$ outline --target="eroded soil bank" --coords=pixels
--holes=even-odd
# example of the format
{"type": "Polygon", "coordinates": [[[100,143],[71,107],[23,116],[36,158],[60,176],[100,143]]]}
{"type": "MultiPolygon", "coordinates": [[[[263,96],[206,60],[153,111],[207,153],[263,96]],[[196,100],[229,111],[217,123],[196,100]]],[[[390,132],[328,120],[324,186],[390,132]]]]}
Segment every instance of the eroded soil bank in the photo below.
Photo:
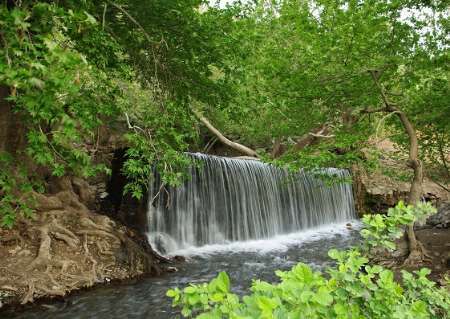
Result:
{"type": "Polygon", "coordinates": [[[36,199],[37,211],[31,219],[20,218],[11,229],[0,229],[0,307],[13,304],[25,304],[44,297],[64,296],[70,292],[113,280],[130,278],[145,274],[159,274],[164,270],[163,259],[152,250],[143,235],[124,226],[108,217],[89,210],[85,204],[88,197],[85,193],[89,186],[81,181],[74,182],[70,179],[62,179],[59,184],[58,191],[53,194],[32,194],[36,199]]]}

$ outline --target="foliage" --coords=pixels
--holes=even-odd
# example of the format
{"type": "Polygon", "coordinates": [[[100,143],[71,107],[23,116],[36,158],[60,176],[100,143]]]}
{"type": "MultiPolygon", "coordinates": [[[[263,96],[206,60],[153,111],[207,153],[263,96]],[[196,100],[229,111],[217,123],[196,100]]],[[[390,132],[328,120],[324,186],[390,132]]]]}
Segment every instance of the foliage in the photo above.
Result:
{"type": "MultiPolygon", "coordinates": [[[[80,1],[48,2],[31,1],[5,2],[0,5],[0,85],[11,93],[6,97],[14,113],[25,126],[26,141],[24,148],[12,151],[10,155],[30,163],[23,168],[28,170],[27,176],[37,167],[46,167],[54,177],[72,174],[87,177],[110,170],[95,158],[101,127],[123,139],[129,146],[124,172],[130,182],[124,189],[139,199],[147,186],[152,165],[156,165],[166,185],[178,185],[185,176],[186,168],[190,162],[184,153],[198,139],[198,132],[189,107],[193,100],[215,103],[225,98],[226,85],[210,78],[213,66],[220,69],[224,48],[232,49],[232,41],[222,38],[232,17],[231,11],[213,9],[203,13],[198,9],[202,1],[156,1],[145,5],[140,1],[80,1]],[[221,46],[217,41],[228,41],[229,46],[221,46]]],[[[19,177],[15,172],[3,178],[15,187],[13,192],[18,193],[19,177]]],[[[12,202],[4,191],[0,196],[5,202],[12,202]]],[[[9,220],[13,219],[11,210],[4,210],[8,212],[9,220]]]]}
{"type": "Polygon", "coordinates": [[[25,217],[31,217],[33,213],[34,199],[32,195],[33,190],[39,191],[43,189],[38,182],[31,179],[26,169],[22,167],[15,167],[12,165],[13,159],[8,153],[0,152],[0,165],[2,168],[0,171],[0,227],[9,227],[9,228],[13,226],[17,216],[17,211],[25,217]]]}
{"type": "Polygon", "coordinates": [[[69,12],[50,4],[38,3],[29,8],[8,10],[1,5],[2,40],[7,44],[1,48],[0,79],[1,83],[11,88],[12,92],[8,99],[14,104],[14,112],[21,115],[28,126],[26,154],[38,164],[50,167],[53,175],[62,176],[69,169],[87,177],[104,168],[91,165],[89,153],[78,146],[86,139],[92,138],[94,129],[102,123],[102,118],[115,114],[117,110],[110,96],[116,88],[111,83],[106,74],[88,63],[81,54],[76,51],[72,42],[65,32],[65,28],[72,23],[77,25],[79,29],[90,28],[93,23],[88,14],[69,12]]]}
{"type": "MultiPolygon", "coordinates": [[[[53,176],[75,174],[88,177],[109,170],[95,157],[100,128],[106,128],[109,134],[117,135],[129,147],[124,172],[130,181],[125,190],[138,198],[143,196],[151,170],[156,167],[166,185],[179,185],[186,176],[186,167],[192,164],[184,152],[199,149],[204,135],[191,112],[192,105],[197,106],[231,139],[250,145],[264,153],[274,140],[282,141],[289,150],[273,163],[294,169],[302,168],[317,172],[324,166],[347,167],[358,161],[372,166],[374,160],[368,160],[361,150],[367,147],[369,136],[375,132],[380,118],[361,112],[380,104],[380,95],[367,71],[376,71],[389,96],[412,120],[420,132],[423,160],[447,165],[445,155],[449,148],[448,111],[448,19],[443,6],[430,2],[404,0],[388,1],[341,1],[323,0],[311,2],[296,0],[238,2],[225,8],[211,6],[201,0],[111,1],[96,0],[53,2],[29,0],[0,4],[0,85],[10,90],[8,100],[15,114],[26,127],[26,147],[12,156],[31,163],[28,174],[37,166],[48,168],[53,176]],[[293,147],[298,139],[308,135],[311,130],[322,126],[330,128],[330,136],[300,150],[293,147]],[[432,15],[403,19],[403,14],[414,7],[432,15]]],[[[391,116],[385,121],[397,142],[406,145],[398,120],[391,116]]]]}
{"type": "Polygon", "coordinates": [[[450,301],[448,293],[444,288],[439,288],[425,277],[429,274],[429,269],[422,269],[413,273],[402,271],[402,286],[395,281],[393,272],[382,267],[369,265],[368,260],[355,250],[344,252],[331,250],[328,255],[338,263],[336,267],[328,269],[327,276],[313,270],[307,265],[300,263],[287,272],[276,271],[281,283],[273,284],[255,279],[250,289],[252,293],[241,298],[229,291],[229,280],[226,274],[222,273],[208,284],[190,285],[181,291],[177,288],[168,291],[167,295],[172,298],[174,306],[181,306],[183,316],[199,315],[195,318],[443,318],[448,314],[450,301]]]}
{"type": "MultiPolygon", "coordinates": [[[[336,261],[336,266],[327,269],[326,274],[312,270],[310,266],[300,262],[289,271],[277,271],[276,275],[280,278],[280,282],[273,284],[255,279],[250,287],[251,293],[241,298],[231,292],[229,276],[222,272],[209,283],[192,284],[182,290],[176,288],[168,291],[166,295],[173,299],[173,306],[181,307],[183,317],[210,318],[360,318],[444,318],[450,314],[450,296],[445,287],[438,288],[435,283],[426,278],[431,271],[425,268],[411,273],[403,271],[400,283],[395,280],[393,272],[380,266],[369,264],[369,260],[357,247],[345,251],[329,250],[329,257],[336,261]]],[[[391,241],[401,232],[401,225],[412,223],[415,219],[434,212],[433,207],[425,203],[413,208],[400,203],[385,217],[367,217],[363,218],[364,227],[361,233],[369,247],[384,247],[393,248],[391,241]]]]}
{"type": "Polygon", "coordinates": [[[415,206],[411,205],[406,205],[401,201],[394,207],[389,209],[386,215],[379,214],[369,215],[364,215],[362,219],[365,228],[361,232],[362,237],[365,239],[364,242],[368,249],[378,247],[383,247],[391,250],[395,249],[394,241],[402,236],[403,232],[402,226],[408,225],[418,220],[422,220],[431,215],[436,213],[436,209],[429,203],[419,203],[415,206]]]}
{"type": "Polygon", "coordinates": [[[76,44],[69,35],[74,29],[78,33],[100,32],[95,20],[87,12],[66,10],[54,4],[36,2],[9,9],[4,5],[0,5],[0,14],[1,36],[3,44],[0,48],[0,85],[10,88],[10,94],[7,98],[15,115],[24,123],[27,131],[16,134],[26,134],[26,144],[24,149],[13,150],[14,157],[32,160],[29,164],[19,168],[11,158],[9,169],[5,168],[3,175],[5,183],[2,196],[4,224],[11,227],[16,211],[30,217],[31,208],[27,200],[23,200],[31,186],[26,180],[33,175],[31,171],[37,166],[49,168],[52,175],[61,176],[70,173],[86,176],[91,176],[101,171],[108,171],[104,165],[94,163],[85,143],[94,140],[96,129],[108,118],[119,114],[114,101],[119,89],[114,83],[114,73],[100,69],[86,60],[85,56],[76,50],[76,44]]]}
{"type": "Polygon", "coordinates": [[[210,117],[226,132],[241,139],[246,144],[265,149],[276,140],[283,142],[290,151],[276,161],[288,166],[305,167],[316,167],[321,165],[348,166],[353,162],[368,163],[360,151],[369,147],[368,138],[382,122],[389,126],[393,139],[406,147],[407,143],[402,125],[394,115],[383,121],[384,116],[364,114],[364,109],[377,109],[381,103],[380,95],[368,71],[375,70],[381,83],[388,93],[388,98],[407,114],[420,133],[420,144],[424,152],[423,159],[429,163],[446,165],[444,154],[448,153],[448,113],[450,109],[446,103],[449,88],[445,83],[448,72],[448,14],[438,2],[384,1],[337,1],[323,0],[311,2],[294,0],[278,1],[257,1],[242,8],[242,18],[236,22],[233,36],[240,39],[241,50],[228,58],[230,72],[229,78],[236,93],[230,104],[217,108],[209,108],[210,117]],[[333,136],[300,150],[295,150],[294,144],[314,129],[323,125],[329,126],[333,136]]]}

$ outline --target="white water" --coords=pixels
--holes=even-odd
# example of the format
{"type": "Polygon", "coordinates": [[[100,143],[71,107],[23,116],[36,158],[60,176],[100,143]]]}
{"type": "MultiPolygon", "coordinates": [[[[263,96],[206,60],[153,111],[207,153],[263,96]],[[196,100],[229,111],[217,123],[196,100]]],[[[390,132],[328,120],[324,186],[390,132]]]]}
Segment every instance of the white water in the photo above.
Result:
{"type": "MultiPolygon", "coordinates": [[[[339,224],[331,224],[313,228],[289,234],[279,235],[269,239],[265,239],[231,242],[220,244],[211,244],[200,247],[190,247],[173,251],[172,255],[180,255],[190,257],[197,256],[206,257],[217,254],[228,253],[256,253],[261,255],[271,253],[282,253],[287,251],[293,246],[298,247],[304,244],[336,236],[346,237],[352,235],[349,231],[348,223],[341,223],[339,224]]],[[[351,223],[351,229],[356,230],[360,228],[360,222],[354,219],[351,223]]]]}
{"type": "MultiPolygon", "coordinates": [[[[168,189],[168,192],[161,192],[152,203],[153,199],[160,189],[160,182],[157,176],[149,187],[149,205],[148,209],[149,239],[155,248],[164,253],[184,252],[189,254],[189,248],[207,245],[204,249],[223,249],[224,246],[233,247],[230,243],[237,242],[234,248],[243,247],[251,248],[268,244],[258,240],[276,237],[282,241],[270,241],[283,244],[283,240],[290,241],[299,236],[304,239],[307,233],[300,231],[324,225],[334,228],[332,224],[345,222],[355,218],[351,184],[340,183],[329,186],[322,181],[302,171],[293,175],[282,169],[256,161],[226,158],[192,153],[193,158],[202,163],[201,168],[192,167],[190,171],[192,178],[179,187],[168,189]]],[[[323,171],[327,174],[344,178],[349,176],[347,171],[330,168],[323,171]]]]}

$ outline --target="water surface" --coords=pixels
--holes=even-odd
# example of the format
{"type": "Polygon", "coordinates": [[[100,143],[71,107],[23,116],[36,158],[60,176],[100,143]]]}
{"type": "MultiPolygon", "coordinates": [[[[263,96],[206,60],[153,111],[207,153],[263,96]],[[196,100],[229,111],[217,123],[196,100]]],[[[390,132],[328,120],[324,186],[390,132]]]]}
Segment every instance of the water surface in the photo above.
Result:
{"type": "Polygon", "coordinates": [[[358,242],[358,232],[354,230],[349,230],[344,223],[330,225],[297,233],[280,236],[267,240],[259,240],[218,245],[210,245],[198,248],[190,248],[176,252],[188,256],[188,261],[178,266],[179,272],[166,274],[160,277],[139,279],[134,283],[106,286],[101,287],[68,297],[65,302],[55,302],[33,307],[20,313],[0,313],[0,318],[56,318],[79,319],[94,318],[100,319],[119,318],[151,318],[162,319],[179,317],[179,313],[170,305],[170,299],[165,296],[167,289],[178,286],[182,287],[191,282],[196,283],[207,282],[217,275],[221,271],[226,271],[230,276],[234,292],[241,294],[245,293],[250,285],[252,280],[257,278],[272,282],[278,280],[273,271],[278,269],[287,270],[297,263],[302,262],[309,264],[316,269],[323,269],[333,264],[327,256],[327,251],[332,248],[345,248],[358,242]]]}

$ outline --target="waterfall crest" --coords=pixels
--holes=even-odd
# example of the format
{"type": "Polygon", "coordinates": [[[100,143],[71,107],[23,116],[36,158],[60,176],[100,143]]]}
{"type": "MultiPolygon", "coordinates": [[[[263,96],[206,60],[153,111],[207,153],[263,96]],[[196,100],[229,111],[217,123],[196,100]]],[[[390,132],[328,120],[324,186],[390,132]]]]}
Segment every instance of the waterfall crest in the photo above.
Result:
{"type": "MultiPolygon", "coordinates": [[[[150,184],[148,214],[149,238],[154,247],[164,253],[191,246],[268,238],[279,235],[327,224],[347,221],[355,217],[352,189],[350,184],[339,183],[328,186],[322,181],[302,171],[294,175],[283,169],[256,161],[226,158],[196,153],[192,155],[196,161],[202,161],[202,166],[189,168],[192,178],[179,187],[160,192],[160,181],[157,175],[150,184]]],[[[343,178],[350,176],[346,170],[330,168],[324,170],[326,174],[333,175],[343,178]]]]}

